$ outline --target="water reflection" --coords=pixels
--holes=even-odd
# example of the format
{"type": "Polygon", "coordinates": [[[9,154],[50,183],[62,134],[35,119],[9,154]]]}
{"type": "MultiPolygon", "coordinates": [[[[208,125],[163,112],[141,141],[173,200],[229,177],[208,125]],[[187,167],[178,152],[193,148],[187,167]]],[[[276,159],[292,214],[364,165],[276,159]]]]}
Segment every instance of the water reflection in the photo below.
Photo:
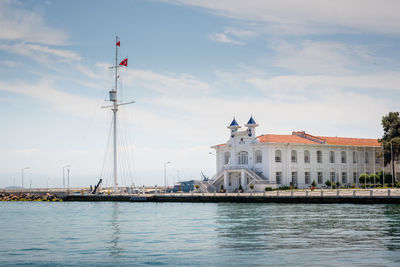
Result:
{"type": "Polygon", "coordinates": [[[119,216],[121,212],[120,209],[120,203],[116,202],[113,202],[112,208],[111,225],[112,232],[110,241],[111,245],[109,247],[111,256],[116,257],[120,256],[122,249],[119,243],[120,241],[120,236],[121,232],[120,225],[119,216]]]}
{"type": "Polygon", "coordinates": [[[400,248],[400,205],[386,205],[383,207],[383,211],[386,219],[385,223],[385,227],[384,227],[386,235],[388,236],[386,246],[389,250],[399,250],[400,248]]]}
{"type": "Polygon", "coordinates": [[[229,248],[240,251],[253,251],[280,250],[288,253],[293,249],[307,250],[311,249],[320,251],[321,253],[344,252],[351,250],[355,252],[359,249],[371,248],[372,249],[384,246],[391,250],[398,250],[400,245],[400,206],[396,205],[382,206],[382,212],[377,211],[376,206],[358,205],[313,205],[299,204],[295,205],[281,204],[270,205],[266,204],[234,204],[222,203],[218,205],[215,230],[218,237],[217,245],[221,248],[229,248]]]}

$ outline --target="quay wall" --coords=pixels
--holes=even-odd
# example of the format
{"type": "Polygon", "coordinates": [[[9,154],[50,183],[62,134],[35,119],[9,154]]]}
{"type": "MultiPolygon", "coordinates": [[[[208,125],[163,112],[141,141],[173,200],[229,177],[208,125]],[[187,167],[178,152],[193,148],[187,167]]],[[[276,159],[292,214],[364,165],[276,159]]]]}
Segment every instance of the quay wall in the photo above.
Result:
{"type": "Polygon", "coordinates": [[[125,195],[71,195],[63,197],[63,201],[112,201],[135,202],[180,202],[203,203],[220,203],[224,202],[239,203],[291,203],[330,204],[340,203],[361,204],[400,204],[400,196],[275,196],[253,195],[211,195],[178,195],[180,194],[171,195],[165,194],[167,195],[143,195],[139,196],[125,195]]]}

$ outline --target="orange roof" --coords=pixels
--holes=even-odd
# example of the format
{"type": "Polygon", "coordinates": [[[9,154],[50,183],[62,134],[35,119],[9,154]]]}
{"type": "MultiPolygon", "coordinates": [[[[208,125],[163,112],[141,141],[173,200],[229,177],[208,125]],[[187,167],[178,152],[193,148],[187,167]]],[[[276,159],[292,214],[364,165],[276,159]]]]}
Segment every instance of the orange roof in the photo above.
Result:
{"type": "Polygon", "coordinates": [[[263,135],[258,137],[260,143],[289,143],[308,144],[317,144],[319,143],[300,137],[296,135],[284,135],[266,134],[268,135],[263,135]]]}
{"type": "Polygon", "coordinates": [[[380,147],[381,145],[378,140],[379,139],[373,139],[355,138],[335,137],[328,137],[320,136],[320,138],[324,139],[326,142],[326,144],[335,145],[355,146],[365,146],[376,147],[380,147]]]}
{"type": "Polygon", "coordinates": [[[304,132],[293,132],[292,135],[280,135],[270,134],[259,136],[258,138],[261,143],[287,143],[310,144],[324,144],[331,145],[354,146],[361,146],[380,147],[380,144],[378,139],[351,138],[341,137],[333,137],[317,136],[313,136],[304,132]]]}

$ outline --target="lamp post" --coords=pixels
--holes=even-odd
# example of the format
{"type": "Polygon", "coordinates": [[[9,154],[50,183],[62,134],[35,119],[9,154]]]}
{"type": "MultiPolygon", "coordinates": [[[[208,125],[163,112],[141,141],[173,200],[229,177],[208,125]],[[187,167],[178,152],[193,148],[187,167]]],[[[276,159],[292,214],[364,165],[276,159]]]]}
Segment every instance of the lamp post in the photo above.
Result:
{"type": "Polygon", "coordinates": [[[22,168],[22,188],[24,188],[24,170],[26,169],[30,169],[30,167],[26,167],[22,168]]]}
{"type": "Polygon", "coordinates": [[[70,185],[69,181],[70,173],[70,166],[68,166],[67,173],[67,187],[68,185],[67,193],[69,196],[69,189],[70,185]]]}
{"type": "Polygon", "coordinates": [[[167,162],[165,162],[164,165],[164,177],[165,191],[167,189],[167,185],[166,172],[166,165],[172,163],[169,161],[167,162]]]}
{"type": "Polygon", "coordinates": [[[65,191],[65,168],[70,167],[70,165],[66,165],[62,167],[63,171],[63,191],[65,191]]]}

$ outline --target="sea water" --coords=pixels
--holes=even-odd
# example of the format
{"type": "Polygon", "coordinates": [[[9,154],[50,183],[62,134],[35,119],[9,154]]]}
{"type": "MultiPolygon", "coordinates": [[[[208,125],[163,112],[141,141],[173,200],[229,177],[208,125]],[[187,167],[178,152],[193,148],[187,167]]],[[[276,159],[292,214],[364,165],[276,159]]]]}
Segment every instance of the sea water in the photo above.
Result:
{"type": "Polygon", "coordinates": [[[114,202],[0,202],[0,265],[7,266],[13,265],[46,266],[128,265],[132,266],[155,265],[184,266],[302,265],[313,266],[349,266],[359,265],[400,266],[400,205],[305,204],[192,203],[136,203],[114,202]]]}

